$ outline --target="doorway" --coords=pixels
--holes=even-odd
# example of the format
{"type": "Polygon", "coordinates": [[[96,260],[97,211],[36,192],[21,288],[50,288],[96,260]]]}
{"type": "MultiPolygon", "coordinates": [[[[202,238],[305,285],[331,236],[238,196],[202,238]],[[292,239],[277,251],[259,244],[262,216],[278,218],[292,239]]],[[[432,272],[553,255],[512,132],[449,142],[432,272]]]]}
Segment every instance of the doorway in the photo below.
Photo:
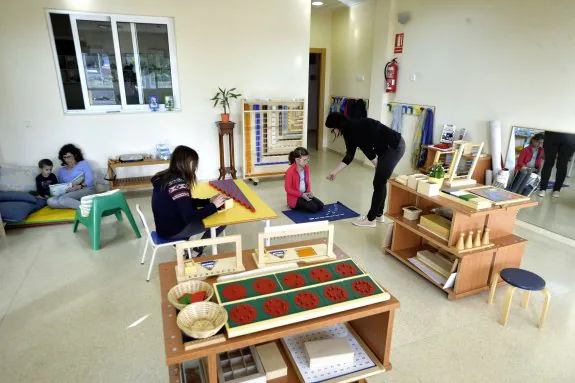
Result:
{"type": "Polygon", "coordinates": [[[311,48],[309,55],[308,90],[308,115],[307,138],[307,149],[323,150],[323,130],[324,106],[325,63],[326,48],[311,48]]]}

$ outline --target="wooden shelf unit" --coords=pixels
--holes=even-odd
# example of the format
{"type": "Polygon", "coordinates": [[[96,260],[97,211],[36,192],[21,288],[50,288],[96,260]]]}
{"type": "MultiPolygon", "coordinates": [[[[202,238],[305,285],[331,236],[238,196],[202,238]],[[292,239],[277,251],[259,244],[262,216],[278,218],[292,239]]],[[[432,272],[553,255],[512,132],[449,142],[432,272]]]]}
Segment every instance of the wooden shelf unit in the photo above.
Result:
{"type": "Polygon", "coordinates": [[[108,160],[108,164],[107,179],[109,180],[111,189],[132,189],[151,188],[151,177],[154,175],[146,176],[120,178],[116,178],[116,174],[115,169],[129,167],[141,167],[155,165],[169,165],[170,161],[168,160],[160,160],[146,159],[142,161],[130,162],[122,162],[114,160],[108,160]]]}
{"type": "MultiPolygon", "coordinates": [[[[354,330],[382,366],[380,370],[369,374],[369,376],[391,370],[390,354],[395,310],[399,308],[400,302],[393,296],[387,301],[330,315],[233,338],[229,338],[224,342],[194,349],[189,351],[185,350],[181,331],[176,324],[177,311],[167,300],[167,292],[177,283],[174,270],[175,262],[168,262],[160,265],[160,286],[162,297],[162,313],[166,359],[168,367],[170,383],[180,382],[180,375],[181,363],[195,359],[206,358],[210,382],[217,382],[217,364],[216,355],[219,353],[253,345],[274,341],[281,352],[288,369],[288,376],[269,381],[274,383],[285,382],[300,382],[298,375],[281,341],[283,337],[313,330],[319,329],[339,323],[348,323],[354,330]]],[[[255,270],[256,266],[251,254],[256,250],[251,249],[243,251],[243,263],[247,270],[255,270]]],[[[319,243],[325,243],[325,241],[316,239],[291,244],[297,246],[306,246],[319,243]]],[[[339,260],[348,256],[334,244],[334,252],[339,260]]],[[[216,278],[207,278],[207,283],[214,283],[216,278]]],[[[280,244],[270,248],[278,249],[284,246],[280,244]]],[[[363,383],[365,375],[356,379],[363,383]]]]}
{"type": "Polygon", "coordinates": [[[415,257],[418,251],[427,245],[434,247],[459,259],[454,288],[445,290],[451,300],[473,295],[489,289],[489,284],[492,275],[507,267],[520,267],[526,240],[512,233],[517,215],[519,209],[538,205],[535,201],[528,201],[478,211],[440,196],[429,197],[395,181],[389,181],[389,188],[387,217],[394,222],[394,228],[391,245],[385,251],[422,276],[443,291],[443,287],[434,281],[422,271],[408,261],[408,258],[415,257]],[[448,241],[418,226],[418,221],[411,221],[404,218],[402,208],[412,204],[422,210],[422,215],[429,214],[434,207],[447,207],[453,209],[453,217],[448,241]],[[480,249],[459,255],[455,248],[459,234],[485,228],[490,228],[490,241],[495,245],[487,249],[480,249]]]}

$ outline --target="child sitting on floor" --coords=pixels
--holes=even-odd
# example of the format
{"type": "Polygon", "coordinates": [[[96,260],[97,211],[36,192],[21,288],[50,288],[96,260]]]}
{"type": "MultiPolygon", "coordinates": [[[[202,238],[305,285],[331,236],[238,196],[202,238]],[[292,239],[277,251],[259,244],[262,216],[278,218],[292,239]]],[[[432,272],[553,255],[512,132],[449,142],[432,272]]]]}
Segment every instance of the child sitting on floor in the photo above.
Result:
{"type": "Polygon", "coordinates": [[[324,205],[319,199],[313,196],[311,189],[308,161],[309,163],[309,153],[304,147],[298,147],[289,154],[289,162],[291,165],[286,172],[285,177],[285,190],[287,194],[287,203],[290,208],[303,211],[314,213],[323,209],[324,205]]]}
{"type": "Polygon", "coordinates": [[[38,166],[41,170],[41,173],[35,178],[37,191],[38,195],[37,198],[47,200],[50,196],[50,190],[49,186],[58,183],[57,177],[52,173],[53,165],[52,161],[48,159],[43,159],[39,161],[38,166]]]}

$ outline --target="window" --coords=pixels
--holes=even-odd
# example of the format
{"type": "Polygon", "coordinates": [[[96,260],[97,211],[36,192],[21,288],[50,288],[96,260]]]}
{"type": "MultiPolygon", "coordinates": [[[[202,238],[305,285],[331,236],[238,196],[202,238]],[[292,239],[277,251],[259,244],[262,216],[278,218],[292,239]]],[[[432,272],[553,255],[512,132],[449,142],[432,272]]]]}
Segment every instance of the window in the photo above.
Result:
{"type": "Polygon", "coordinates": [[[180,109],[175,46],[172,18],[163,18],[115,15],[91,14],[57,11],[48,11],[49,21],[52,33],[55,59],[61,86],[62,99],[65,111],[70,113],[95,112],[104,113],[126,111],[151,110],[149,103],[180,109]]]}

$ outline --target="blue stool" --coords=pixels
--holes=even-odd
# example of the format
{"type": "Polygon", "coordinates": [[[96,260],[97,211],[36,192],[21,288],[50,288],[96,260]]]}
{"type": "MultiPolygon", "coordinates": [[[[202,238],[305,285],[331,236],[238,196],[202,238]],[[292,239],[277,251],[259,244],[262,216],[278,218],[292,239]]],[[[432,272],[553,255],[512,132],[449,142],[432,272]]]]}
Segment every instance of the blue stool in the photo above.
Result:
{"type": "Polygon", "coordinates": [[[499,323],[505,326],[509,315],[510,307],[514,292],[518,288],[524,290],[524,296],[521,306],[527,309],[531,291],[541,291],[545,294],[545,299],[539,323],[539,328],[543,327],[547,313],[550,299],[551,298],[549,290],[547,289],[545,280],[536,274],[529,271],[516,268],[507,268],[493,275],[488,303],[492,305],[499,278],[499,276],[509,285],[506,296],[506,299],[500,316],[499,323]]]}

